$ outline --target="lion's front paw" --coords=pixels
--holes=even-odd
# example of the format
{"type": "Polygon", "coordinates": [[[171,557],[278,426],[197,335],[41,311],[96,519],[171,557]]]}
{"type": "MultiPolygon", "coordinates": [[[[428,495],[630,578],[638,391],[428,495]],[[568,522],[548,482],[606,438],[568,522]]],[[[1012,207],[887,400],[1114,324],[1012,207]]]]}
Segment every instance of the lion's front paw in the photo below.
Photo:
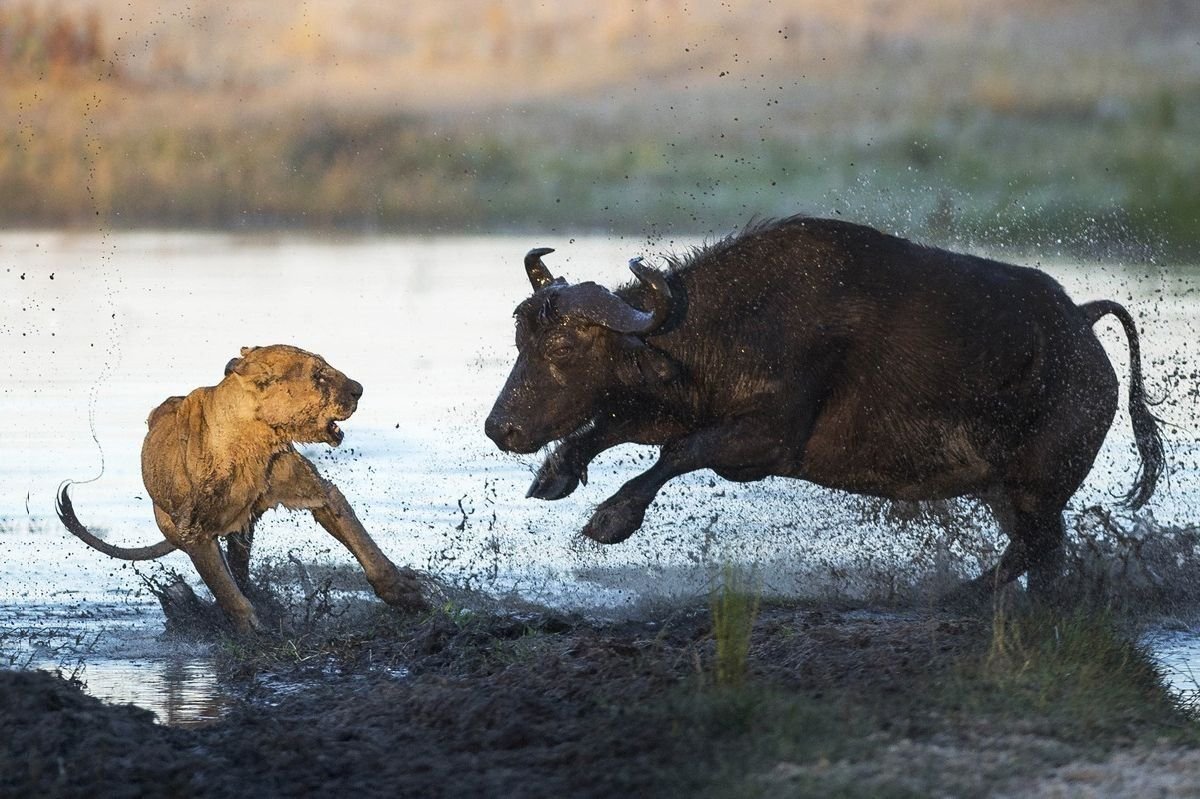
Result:
{"type": "Polygon", "coordinates": [[[376,595],[390,606],[406,611],[419,611],[428,609],[428,604],[422,593],[421,586],[417,573],[410,569],[397,569],[392,579],[378,581],[373,585],[376,595]]]}
{"type": "Polygon", "coordinates": [[[526,498],[537,498],[549,501],[561,499],[569,495],[582,483],[587,484],[587,471],[586,464],[577,464],[560,449],[548,457],[542,465],[526,494],[526,498]]]}
{"type": "Polygon", "coordinates": [[[631,536],[642,525],[646,508],[642,503],[614,497],[607,500],[599,506],[583,529],[582,534],[600,543],[609,544],[622,542],[631,536]]]}

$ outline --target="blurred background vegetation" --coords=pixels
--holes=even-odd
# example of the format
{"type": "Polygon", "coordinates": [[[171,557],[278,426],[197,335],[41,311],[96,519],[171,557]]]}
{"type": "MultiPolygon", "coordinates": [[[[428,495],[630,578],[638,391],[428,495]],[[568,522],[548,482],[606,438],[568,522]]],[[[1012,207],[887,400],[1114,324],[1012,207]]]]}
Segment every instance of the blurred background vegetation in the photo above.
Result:
{"type": "Polygon", "coordinates": [[[264,0],[0,0],[0,224],[7,226],[335,229],[418,232],[565,231],[659,235],[726,233],[756,215],[839,214],[932,242],[1057,254],[1200,261],[1200,3],[1189,0],[789,0],[720,4],[662,0],[533,4],[512,0],[454,0],[425,4],[335,0],[281,3],[264,0]]]}

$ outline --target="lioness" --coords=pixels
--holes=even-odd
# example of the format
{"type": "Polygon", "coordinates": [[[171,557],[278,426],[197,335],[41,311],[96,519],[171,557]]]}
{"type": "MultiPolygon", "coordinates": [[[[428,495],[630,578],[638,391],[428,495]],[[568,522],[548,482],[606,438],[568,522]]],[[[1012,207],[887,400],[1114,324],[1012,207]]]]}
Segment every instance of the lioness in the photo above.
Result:
{"type": "Polygon", "coordinates": [[[58,516],[69,531],[91,546],[111,556],[129,560],[154,559],[178,548],[186,552],[222,609],[242,633],[262,628],[255,611],[243,592],[249,583],[249,561],[255,522],[267,509],[280,505],[290,509],[309,509],[317,521],[358,559],[377,595],[390,604],[414,610],[424,606],[415,572],[395,567],[368,535],[339,488],[321,477],[312,463],[298,453],[292,442],[340,444],[344,435],[336,422],[350,418],[364,389],[316,355],[288,345],[245,348],[225,366],[225,377],[217,386],[197,388],[185,397],[170,397],[151,412],[142,452],[142,478],[153,502],[156,521],[166,540],[148,547],[118,548],[97,538],[77,519],[64,484],[57,501],[58,516]],[[221,552],[216,538],[227,536],[227,559],[221,552]]]}

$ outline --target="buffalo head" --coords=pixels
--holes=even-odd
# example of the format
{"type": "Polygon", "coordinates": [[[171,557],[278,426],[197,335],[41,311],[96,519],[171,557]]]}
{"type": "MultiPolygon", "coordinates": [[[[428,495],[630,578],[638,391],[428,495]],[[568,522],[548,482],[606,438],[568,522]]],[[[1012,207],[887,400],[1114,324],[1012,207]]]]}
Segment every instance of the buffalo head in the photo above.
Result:
{"type": "Polygon", "coordinates": [[[647,379],[647,372],[664,373],[663,355],[650,352],[645,339],[658,331],[672,314],[672,294],[664,275],[633,258],[628,266],[644,289],[643,300],[650,310],[642,310],[602,286],[591,282],[572,284],[551,275],[541,257],[553,251],[547,247],[531,250],[525,257],[525,268],[535,293],[515,309],[517,360],[485,423],[485,432],[504,452],[531,453],[549,443],[592,428],[609,398],[628,392],[647,379]]]}

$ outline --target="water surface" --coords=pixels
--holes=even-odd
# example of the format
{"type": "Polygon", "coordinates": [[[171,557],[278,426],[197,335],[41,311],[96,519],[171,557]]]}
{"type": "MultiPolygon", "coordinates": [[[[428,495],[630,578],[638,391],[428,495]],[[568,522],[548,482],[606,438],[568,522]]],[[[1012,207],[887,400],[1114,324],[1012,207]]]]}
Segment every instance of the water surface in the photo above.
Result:
{"type": "MultiPolygon", "coordinates": [[[[771,593],[801,594],[829,588],[847,562],[881,574],[914,566],[912,552],[929,532],[874,523],[879,505],[791,480],[735,486],[705,472],[669,484],[649,512],[645,527],[628,543],[604,549],[576,535],[595,505],[649,463],[652,450],[625,445],[597,459],[588,485],[556,504],[523,499],[538,459],[500,454],[482,434],[482,423],[515,355],[511,309],[530,292],[520,259],[531,246],[555,246],[546,263],[570,280],[625,281],[627,260],[685,244],[599,237],[349,238],[144,233],[79,235],[51,232],[0,233],[0,560],[0,646],[29,660],[29,630],[42,625],[103,638],[84,655],[92,691],[149,704],[142,691],[204,679],[202,656],[120,652],[121,640],[155,638],[162,617],[134,567],[95,553],[63,531],[52,513],[55,488],[64,479],[82,481],[71,489],[79,517],[114,543],[139,546],[159,539],[140,477],[139,453],[147,413],[166,397],[216,382],[240,346],[288,342],[319,353],[367,388],[341,448],[305,447],[304,452],[342,489],[380,545],[394,559],[465,585],[567,605],[628,607],[649,595],[703,593],[713,566],[726,561],[762,564],[771,593]]],[[[1116,298],[1139,319],[1149,391],[1167,399],[1155,412],[1180,426],[1168,431],[1174,470],[1148,510],[1162,524],[1197,522],[1196,405],[1198,286],[1196,272],[1138,264],[1042,263],[1077,299],[1116,298]]],[[[305,514],[273,512],[260,523],[256,557],[350,564],[352,559],[305,514]]],[[[1097,504],[1108,506],[1127,489],[1136,468],[1127,414],[1121,411],[1088,481],[1071,503],[1074,510],[1097,504]]],[[[998,539],[986,514],[970,513],[971,532],[955,551],[968,565],[998,539]]],[[[1124,386],[1128,346],[1111,318],[1097,326],[1124,386]]],[[[201,718],[208,711],[166,702],[159,715],[201,718]]],[[[176,552],[162,564],[190,575],[187,559],[176,552]]]]}

